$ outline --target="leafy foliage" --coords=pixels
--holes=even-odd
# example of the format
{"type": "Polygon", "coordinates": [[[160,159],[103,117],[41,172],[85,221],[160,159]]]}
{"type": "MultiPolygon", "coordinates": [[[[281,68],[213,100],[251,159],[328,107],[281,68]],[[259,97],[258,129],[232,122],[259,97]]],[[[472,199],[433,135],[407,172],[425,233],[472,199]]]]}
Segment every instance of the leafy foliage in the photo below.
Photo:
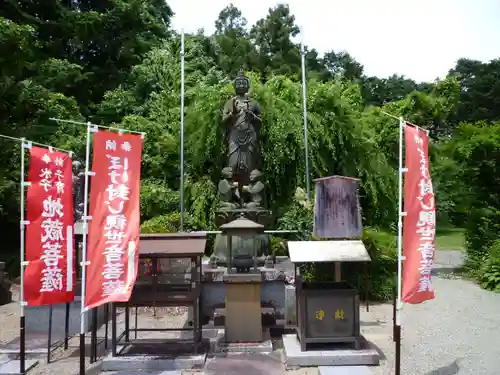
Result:
{"type": "Polygon", "coordinates": [[[478,274],[479,281],[484,288],[495,291],[500,292],[500,241],[496,240],[488,249],[488,255],[486,258],[484,263],[480,266],[480,270],[478,274]]]}

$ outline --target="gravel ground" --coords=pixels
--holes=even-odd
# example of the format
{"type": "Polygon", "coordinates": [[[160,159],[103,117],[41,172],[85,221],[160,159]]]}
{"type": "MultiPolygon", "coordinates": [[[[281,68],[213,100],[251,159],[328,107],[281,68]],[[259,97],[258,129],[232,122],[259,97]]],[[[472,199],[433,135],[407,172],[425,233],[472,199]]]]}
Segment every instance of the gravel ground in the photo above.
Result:
{"type": "MultiPolygon", "coordinates": [[[[438,275],[434,279],[436,299],[419,305],[404,305],[402,313],[402,373],[406,375],[500,375],[500,294],[485,291],[470,281],[445,274],[438,275]]],[[[392,341],[392,304],[382,304],[374,307],[369,313],[373,321],[385,322],[372,330],[373,341],[377,344],[387,358],[379,367],[373,368],[374,375],[387,375],[394,374],[394,345],[392,341]]],[[[436,268],[447,268],[460,265],[462,258],[459,253],[450,251],[436,253],[436,268]]]]}
{"type": "MultiPolygon", "coordinates": [[[[402,350],[402,374],[409,375],[500,375],[500,295],[482,290],[472,282],[457,277],[451,278],[445,274],[438,274],[434,279],[436,299],[420,305],[405,305],[402,314],[403,337],[402,350]]],[[[384,356],[380,366],[371,368],[374,375],[394,375],[394,345],[392,341],[392,304],[378,304],[370,307],[370,313],[362,306],[361,310],[362,330],[364,335],[379,347],[384,356]]],[[[74,338],[70,345],[72,349],[65,352],[61,350],[54,352],[54,362],[47,365],[44,359],[29,373],[35,375],[65,375],[78,373],[78,343],[74,338]]],[[[5,343],[18,336],[18,305],[14,303],[0,307],[0,342],[5,343]]],[[[449,268],[459,266],[463,257],[457,252],[441,252],[436,253],[437,268],[447,272],[449,268]]],[[[141,320],[148,319],[148,324],[160,325],[165,324],[166,319],[177,326],[183,325],[188,315],[175,313],[171,316],[154,318],[151,312],[146,312],[141,320]]],[[[317,375],[319,371],[315,368],[288,371],[286,375],[317,375]]],[[[100,372],[98,366],[87,365],[87,375],[110,374],[100,372]]],[[[200,375],[200,372],[184,372],[184,375],[200,375]]]]}

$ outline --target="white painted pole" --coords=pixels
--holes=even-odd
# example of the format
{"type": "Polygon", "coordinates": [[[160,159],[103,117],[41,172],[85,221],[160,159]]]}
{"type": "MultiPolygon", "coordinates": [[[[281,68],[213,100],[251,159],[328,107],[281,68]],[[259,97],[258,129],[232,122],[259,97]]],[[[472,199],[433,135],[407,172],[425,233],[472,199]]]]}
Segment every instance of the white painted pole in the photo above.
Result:
{"type": "Polygon", "coordinates": [[[397,290],[396,313],[396,325],[401,326],[402,292],[402,267],[403,255],[402,250],[403,218],[404,214],[403,209],[403,172],[404,174],[403,165],[403,136],[405,123],[403,118],[399,117],[399,153],[398,184],[398,229],[397,252],[398,258],[397,269],[397,290]]]}
{"type": "Polygon", "coordinates": [[[184,210],[185,212],[184,201],[184,87],[185,83],[184,79],[185,71],[185,62],[184,55],[185,57],[184,42],[184,30],[181,30],[181,48],[180,52],[181,64],[181,82],[180,105],[180,209],[181,213],[180,218],[180,227],[181,233],[184,229],[184,210]]]}
{"type": "Polygon", "coordinates": [[[87,245],[88,223],[89,219],[88,212],[88,199],[89,183],[88,178],[90,174],[89,168],[90,160],[91,132],[97,131],[97,127],[91,126],[93,125],[87,122],[86,156],[85,161],[84,197],[83,218],[82,248],[81,265],[81,308],[80,339],[80,375],[85,375],[85,314],[86,310],[85,306],[86,288],[86,277],[87,255],[87,245]]]}
{"type": "Polygon", "coordinates": [[[309,202],[310,200],[310,176],[309,163],[308,140],[308,130],[307,107],[307,98],[306,83],[305,60],[305,51],[304,44],[303,31],[301,30],[302,37],[300,46],[301,58],[302,87],[303,103],[303,111],[304,133],[305,161],[306,175],[306,197],[309,202]]]}

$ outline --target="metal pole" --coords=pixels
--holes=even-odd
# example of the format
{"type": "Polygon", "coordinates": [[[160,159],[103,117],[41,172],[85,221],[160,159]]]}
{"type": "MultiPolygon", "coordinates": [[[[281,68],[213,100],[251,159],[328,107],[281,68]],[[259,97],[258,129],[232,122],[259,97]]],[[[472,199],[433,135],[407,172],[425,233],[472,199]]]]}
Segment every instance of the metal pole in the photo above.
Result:
{"type": "Polygon", "coordinates": [[[86,269],[87,261],[87,248],[88,216],[88,194],[89,188],[88,183],[90,156],[91,132],[91,124],[87,124],[86,156],[85,163],[84,197],[83,220],[83,231],[82,235],[83,239],[82,244],[81,269],[81,313],[80,336],[80,375],[85,375],[85,300],[86,269]]]}
{"type": "Polygon", "coordinates": [[[65,310],[65,334],[64,345],[64,349],[67,350],[69,346],[69,321],[70,307],[70,303],[66,303],[65,310]]]}
{"type": "Polygon", "coordinates": [[[402,219],[404,215],[403,208],[403,142],[404,122],[403,118],[400,118],[399,123],[399,159],[398,182],[398,241],[397,245],[398,257],[398,278],[397,289],[396,324],[399,325],[400,323],[401,298],[402,296],[402,260],[403,262],[402,253],[402,235],[403,223],[402,219]]]}
{"type": "Polygon", "coordinates": [[[398,180],[398,240],[397,244],[398,258],[398,270],[396,308],[394,334],[395,332],[395,371],[396,375],[400,375],[400,360],[401,338],[401,317],[402,301],[401,303],[402,295],[402,263],[403,259],[402,248],[402,237],[403,223],[402,219],[405,214],[403,211],[403,171],[404,173],[403,164],[403,135],[405,123],[401,116],[399,119],[399,157],[398,180]]]}
{"type": "Polygon", "coordinates": [[[184,203],[184,83],[185,85],[184,78],[184,30],[181,30],[181,48],[180,52],[181,62],[181,82],[180,105],[180,166],[180,226],[180,230],[183,231],[184,229],[184,210],[185,212],[184,203]]]}
{"type": "Polygon", "coordinates": [[[25,249],[25,225],[27,224],[25,221],[25,190],[24,192],[25,184],[24,178],[25,170],[25,138],[21,138],[21,164],[20,179],[21,183],[20,188],[20,373],[25,375],[25,312],[24,285],[25,249]]]}
{"type": "Polygon", "coordinates": [[[49,319],[48,332],[47,351],[47,363],[50,363],[51,359],[52,343],[52,325],[53,311],[53,307],[54,306],[50,305],[49,310],[49,319]]]}
{"type": "Polygon", "coordinates": [[[305,61],[305,54],[304,41],[302,36],[302,38],[300,47],[301,51],[301,59],[302,81],[303,107],[304,134],[305,159],[306,169],[306,197],[309,202],[310,199],[310,177],[309,164],[308,141],[308,131],[307,108],[307,99],[306,84],[305,61]]]}

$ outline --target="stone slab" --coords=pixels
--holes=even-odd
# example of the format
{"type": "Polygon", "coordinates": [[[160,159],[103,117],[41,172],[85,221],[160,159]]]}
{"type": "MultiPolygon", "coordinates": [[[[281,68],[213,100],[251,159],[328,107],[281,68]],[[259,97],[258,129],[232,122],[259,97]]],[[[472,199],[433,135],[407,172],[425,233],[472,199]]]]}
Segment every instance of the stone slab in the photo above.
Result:
{"type": "Polygon", "coordinates": [[[380,355],[377,349],[366,340],[362,345],[362,349],[358,350],[351,349],[309,350],[302,352],[300,347],[300,343],[295,333],[282,335],[284,352],[283,350],[284,360],[287,367],[302,366],[310,367],[315,366],[346,366],[379,365],[380,355]]]}
{"type": "MultiPolygon", "coordinates": [[[[242,342],[236,343],[228,343],[224,341],[224,336],[222,336],[220,340],[217,341],[214,350],[214,354],[216,355],[228,353],[237,354],[251,354],[255,353],[264,354],[270,354],[273,350],[273,344],[270,335],[269,330],[263,330],[263,335],[264,341],[256,343],[255,342],[249,343],[251,342],[246,343],[242,342]]],[[[224,332],[223,330],[220,331],[224,332]]]]}
{"type": "Polygon", "coordinates": [[[373,375],[372,371],[370,370],[368,366],[321,366],[317,369],[319,370],[319,375],[373,375]]]}
{"type": "Polygon", "coordinates": [[[182,375],[182,371],[180,370],[174,370],[172,371],[153,371],[155,372],[147,371],[121,371],[115,372],[109,375],[182,375]]]}
{"type": "Polygon", "coordinates": [[[286,375],[282,364],[278,359],[268,355],[258,354],[241,354],[235,355],[229,354],[226,356],[216,357],[207,362],[206,368],[204,370],[204,375],[286,375]]]}
{"type": "Polygon", "coordinates": [[[103,358],[101,365],[101,371],[158,371],[187,370],[204,367],[206,359],[206,353],[196,355],[192,355],[178,356],[174,358],[167,358],[155,356],[118,356],[114,357],[110,354],[103,358]]]}
{"type": "MultiPolygon", "coordinates": [[[[17,375],[21,374],[20,369],[20,361],[18,360],[12,360],[0,365],[0,375],[17,375]]],[[[27,372],[31,369],[38,364],[38,360],[25,360],[25,372],[27,372]]]]}

